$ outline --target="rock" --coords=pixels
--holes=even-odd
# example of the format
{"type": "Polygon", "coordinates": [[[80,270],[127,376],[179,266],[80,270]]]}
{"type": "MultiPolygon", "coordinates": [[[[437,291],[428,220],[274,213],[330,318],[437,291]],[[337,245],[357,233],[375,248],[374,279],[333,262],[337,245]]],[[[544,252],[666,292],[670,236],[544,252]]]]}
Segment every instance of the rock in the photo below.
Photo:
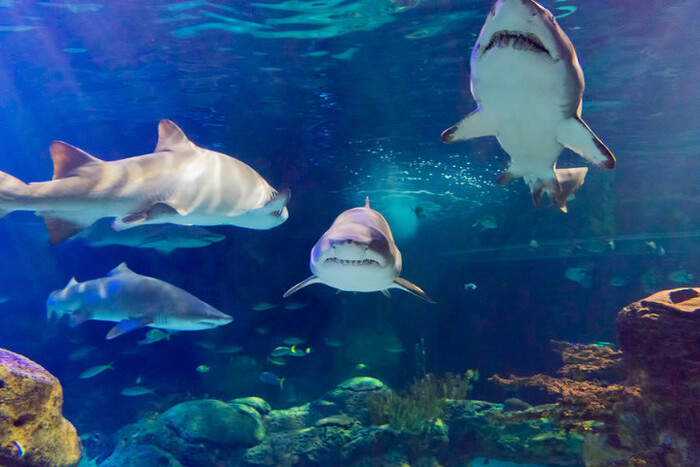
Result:
{"type": "Polygon", "coordinates": [[[122,448],[118,448],[107,460],[100,464],[100,467],[140,467],[147,466],[170,467],[183,467],[183,464],[170,454],[156,446],[150,445],[131,445],[122,448]]]}
{"type": "Polygon", "coordinates": [[[349,417],[344,414],[337,414],[339,415],[334,415],[318,420],[315,424],[316,427],[331,426],[335,426],[340,427],[346,429],[351,429],[354,425],[359,423],[356,419],[349,417]]]}
{"type": "Polygon", "coordinates": [[[334,389],[326,393],[321,400],[336,403],[339,410],[351,417],[359,420],[362,425],[370,425],[370,416],[367,401],[367,397],[374,394],[383,395],[387,395],[391,390],[378,379],[367,377],[355,377],[341,383],[334,389]]]}
{"type": "Polygon", "coordinates": [[[271,407],[269,403],[263,399],[259,397],[247,397],[243,398],[232,399],[229,403],[232,404],[242,404],[250,407],[256,410],[260,415],[264,416],[269,414],[271,410],[271,407]]]}
{"type": "Polygon", "coordinates": [[[252,446],[260,443],[265,436],[265,431],[260,414],[254,409],[244,404],[229,404],[216,400],[200,400],[186,402],[176,405],[159,416],[159,420],[177,432],[187,440],[214,444],[252,446]]]}
{"type": "Polygon", "coordinates": [[[521,411],[526,410],[532,407],[530,404],[515,397],[512,397],[507,399],[503,402],[504,410],[509,411],[521,411]]]}
{"type": "Polygon", "coordinates": [[[62,417],[63,391],[58,380],[42,367],[25,357],[0,348],[0,465],[6,466],[31,467],[67,467],[77,465],[81,458],[82,448],[80,440],[73,425],[62,417]],[[24,456],[18,462],[18,449],[14,443],[18,443],[24,451],[24,456]]]}

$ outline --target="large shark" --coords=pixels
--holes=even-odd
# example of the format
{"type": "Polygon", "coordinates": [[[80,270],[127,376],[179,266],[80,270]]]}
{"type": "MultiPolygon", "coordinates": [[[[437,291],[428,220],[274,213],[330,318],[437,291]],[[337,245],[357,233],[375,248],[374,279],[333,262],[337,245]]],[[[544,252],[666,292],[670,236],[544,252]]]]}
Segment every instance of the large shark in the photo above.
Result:
{"type": "Polygon", "coordinates": [[[124,246],[155,249],[164,254],[168,254],[177,248],[199,248],[224,240],[224,236],[195,225],[190,226],[167,223],[163,224],[149,224],[118,231],[113,228],[109,219],[100,219],[73,238],[84,238],[90,246],[97,246],[120,245],[124,246]]]}
{"type": "Polygon", "coordinates": [[[49,319],[69,314],[69,324],[75,326],[87,320],[94,320],[118,322],[107,334],[106,339],[111,339],[137,328],[145,326],[169,330],[188,331],[209,329],[230,323],[233,318],[221,312],[185,291],[164,281],[134,273],[123,263],[110,271],[107,277],[91,280],[81,283],[72,278],[64,289],[53,291],[47,299],[47,315],[49,319]]]}
{"type": "Polygon", "coordinates": [[[422,289],[399,276],[402,266],[402,256],[395,244],[389,225],[380,213],[370,208],[368,197],[364,206],[350,209],[341,213],[313,247],[310,260],[310,268],[313,275],[291,288],[284,294],[285,298],[309,284],[322,283],[342,291],[367,292],[380,291],[388,296],[388,289],[397,288],[406,291],[434,304],[434,302],[422,289]]]}
{"type": "Polygon", "coordinates": [[[584,85],[583,73],[572,44],[550,12],[532,0],[498,0],[490,11],[471,55],[471,92],[478,105],[476,109],[456,125],[443,132],[442,140],[447,143],[485,136],[495,136],[512,161],[508,169],[498,180],[499,184],[522,176],[531,189],[534,203],[539,206],[542,193],[547,192],[557,205],[565,212],[567,199],[583,183],[586,172],[583,168],[567,169],[563,172],[555,167],[556,161],[565,146],[600,168],[614,168],[615,158],[605,145],[596,137],[581,118],[581,108],[584,85]]]}
{"type": "Polygon", "coordinates": [[[169,120],[162,120],[158,126],[159,137],[154,153],[113,161],[103,161],[65,143],[56,141],[51,144],[50,151],[54,166],[53,181],[26,184],[9,174],[0,172],[0,216],[15,210],[35,211],[44,217],[52,244],[58,243],[74,235],[100,218],[115,217],[115,229],[123,229],[139,225],[167,223],[194,225],[220,225],[225,224],[254,229],[269,229],[282,223],[289,217],[286,206],[290,191],[277,192],[254,170],[243,162],[221,153],[198,147],[188,139],[179,127],[169,120]]]}

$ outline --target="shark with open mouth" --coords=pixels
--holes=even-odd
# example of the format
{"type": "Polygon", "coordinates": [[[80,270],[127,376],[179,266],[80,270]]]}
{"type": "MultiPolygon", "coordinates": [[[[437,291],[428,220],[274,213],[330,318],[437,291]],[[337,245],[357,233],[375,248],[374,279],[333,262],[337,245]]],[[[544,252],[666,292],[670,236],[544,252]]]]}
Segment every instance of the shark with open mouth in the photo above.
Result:
{"type": "Polygon", "coordinates": [[[349,209],[339,215],[314,246],[311,252],[310,267],[313,275],[292,287],[284,294],[285,298],[310,284],[322,283],[342,291],[365,292],[381,291],[385,296],[389,296],[388,289],[397,288],[415,295],[429,302],[435,303],[422,289],[408,281],[399,277],[402,266],[402,256],[395,243],[388,223],[380,213],[370,208],[368,197],[365,206],[349,209]]]}
{"type": "Polygon", "coordinates": [[[584,89],[584,77],[573,46],[550,12],[532,0],[498,0],[490,11],[471,55],[471,92],[478,105],[476,109],[456,125],[442,132],[442,140],[447,143],[485,136],[495,136],[511,160],[509,168],[497,179],[500,185],[520,176],[529,185],[535,205],[540,206],[542,193],[546,191],[558,207],[565,212],[567,200],[583,184],[587,169],[583,167],[564,169],[556,168],[556,162],[564,147],[569,148],[597,167],[612,169],[615,165],[615,157],[581,118],[582,97],[584,89]]]}

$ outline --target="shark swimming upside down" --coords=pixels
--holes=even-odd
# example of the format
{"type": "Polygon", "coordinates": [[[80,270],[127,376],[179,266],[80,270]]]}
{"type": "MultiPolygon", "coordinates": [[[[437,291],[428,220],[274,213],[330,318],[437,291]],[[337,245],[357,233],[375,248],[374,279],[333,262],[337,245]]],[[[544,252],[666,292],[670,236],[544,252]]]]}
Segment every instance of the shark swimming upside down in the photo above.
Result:
{"type": "Polygon", "coordinates": [[[380,291],[388,296],[388,289],[397,288],[413,294],[429,302],[435,303],[422,289],[408,281],[399,277],[402,266],[402,256],[395,243],[388,223],[380,213],[370,208],[368,197],[364,207],[353,208],[342,212],[314,246],[311,252],[310,267],[313,275],[291,288],[284,294],[285,298],[310,284],[322,283],[342,291],[367,292],[380,291]]]}
{"type": "Polygon", "coordinates": [[[44,218],[52,245],[58,243],[76,234],[99,219],[107,217],[116,217],[113,226],[118,230],[141,225],[169,223],[187,225],[231,225],[254,229],[269,229],[281,224],[288,218],[287,203],[290,191],[277,192],[252,168],[235,158],[197,146],[188,139],[179,127],[169,120],[161,120],[158,129],[159,137],[154,153],[113,161],[103,161],[63,142],[55,141],[49,146],[54,168],[53,180],[26,184],[13,176],[0,171],[0,217],[14,210],[35,211],[44,218]]]}
{"type": "Polygon", "coordinates": [[[582,167],[563,169],[556,168],[557,158],[565,147],[571,149],[597,167],[612,169],[615,165],[615,157],[595,135],[581,118],[582,97],[584,89],[583,73],[572,44],[551,13],[533,0],[498,0],[490,11],[472,52],[470,82],[472,94],[478,105],[476,109],[456,125],[442,132],[442,140],[447,143],[485,136],[495,136],[511,160],[509,168],[497,181],[500,185],[520,176],[529,185],[535,205],[540,205],[542,193],[546,192],[560,209],[566,212],[567,199],[583,184],[588,168],[582,167]]]}

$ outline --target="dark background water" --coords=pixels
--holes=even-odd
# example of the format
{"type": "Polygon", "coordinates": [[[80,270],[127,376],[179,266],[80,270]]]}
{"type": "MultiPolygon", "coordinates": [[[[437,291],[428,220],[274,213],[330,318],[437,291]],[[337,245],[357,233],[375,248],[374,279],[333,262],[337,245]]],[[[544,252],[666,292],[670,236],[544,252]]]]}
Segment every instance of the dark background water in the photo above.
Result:
{"type": "MultiPolygon", "coordinates": [[[[411,381],[416,372],[414,345],[424,339],[427,370],[439,374],[478,368],[483,376],[474,396],[499,401],[505,396],[484,380],[492,374],[554,372],[559,363],[548,340],[615,341],[614,316],[620,308],[659,289],[679,287],[678,270],[699,276],[698,243],[700,224],[698,101],[699,51],[695,31],[700,8],[695,0],[668,2],[545,1],[574,44],[586,76],[583,117],[619,160],[615,171],[592,170],[566,215],[549,205],[535,209],[521,180],[504,187],[494,183],[509,159],[492,137],[446,146],[439,134],[475,108],[469,89],[469,55],[491,2],[461,1],[387,2],[374,0],[308,2],[308,11],[284,11],[281,2],[29,2],[0,1],[0,169],[29,182],[51,179],[50,142],[59,138],[107,161],[150,152],[155,148],[158,119],[171,118],[199,145],[235,156],[252,166],[276,188],[291,188],[290,219],[270,232],[217,227],[227,240],[199,250],[181,249],[166,256],[150,250],[121,247],[92,248],[77,240],[50,247],[42,221],[31,213],[13,213],[0,222],[0,320],[0,346],[29,356],[60,378],[66,395],[65,414],[82,431],[112,431],[140,415],[191,397],[261,395],[278,407],[306,402],[356,373],[377,376],[398,389],[411,381]],[[174,283],[236,318],[230,326],[206,332],[180,333],[167,342],[138,347],[144,330],[105,342],[110,324],[92,321],[75,328],[46,322],[45,297],[74,276],[80,281],[101,277],[123,260],[135,271],[174,283]],[[380,294],[339,294],[318,284],[293,296],[303,308],[252,311],[262,300],[282,304],[281,294],[308,275],[308,254],[315,241],[341,211],[363,204],[365,196],[389,220],[404,258],[403,277],[419,285],[439,303],[433,306],[396,290],[389,301],[380,294]],[[280,368],[266,363],[266,354],[288,335],[303,337],[315,351],[280,368]],[[116,369],[85,381],[77,376],[87,367],[114,361],[116,369]],[[287,391],[257,381],[261,371],[274,371],[288,381],[287,391]],[[138,380],[157,394],[130,399],[118,393],[138,380]],[[591,279],[586,287],[565,277],[567,268],[582,268],[591,279]],[[85,360],[70,360],[69,353],[87,344],[97,347],[85,360]],[[218,355],[215,348],[235,343],[244,347],[238,355],[218,355]],[[490,215],[498,227],[481,231],[475,223],[490,215]],[[324,345],[324,336],[343,340],[340,349],[324,345]],[[398,342],[406,349],[401,354],[385,350],[398,342]],[[210,366],[209,373],[196,372],[198,365],[210,366]]],[[[564,165],[583,164],[569,152],[562,155],[564,165]]]]}

